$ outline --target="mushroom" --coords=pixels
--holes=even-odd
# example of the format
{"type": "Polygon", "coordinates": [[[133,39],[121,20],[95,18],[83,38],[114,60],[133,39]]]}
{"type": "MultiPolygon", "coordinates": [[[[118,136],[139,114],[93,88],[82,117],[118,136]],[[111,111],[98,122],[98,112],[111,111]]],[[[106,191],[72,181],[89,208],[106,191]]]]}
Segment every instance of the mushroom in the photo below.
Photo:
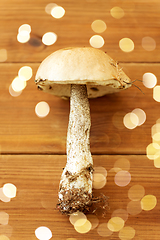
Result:
{"type": "Polygon", "coordinates": [[[90,150],[90,130],[91,124],[89,103],[88,98],[94,98],[126,89],[132,85],[130,79],[122,70],[119,66],[118,63],[101,50],[90,47],[75,47],[71,48],[65,48],[56,51],[47,57],[41,64],[38,69],[35,82],[39,89],[52,94],[66,99],[70,97],[70,109],[69,122],[67,136],[67,163],[62,173],[59,188],[57,208],[63,213],[68,215],[74,212],[80,211],[84,212],[89,209],[92,204],[92,189],[93,167],[93,162],[90,150]]]}

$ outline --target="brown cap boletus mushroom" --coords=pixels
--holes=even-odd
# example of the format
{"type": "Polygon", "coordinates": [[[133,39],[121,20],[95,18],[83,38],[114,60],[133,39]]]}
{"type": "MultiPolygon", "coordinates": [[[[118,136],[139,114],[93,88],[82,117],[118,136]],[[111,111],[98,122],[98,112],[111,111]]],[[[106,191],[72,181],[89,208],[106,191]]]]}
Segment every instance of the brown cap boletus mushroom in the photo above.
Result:
{"type": "Polygon", "coordinates": [[[37,72],[35,81],[38,88],[44,91],[63,98],[70,98],[70,111],[67,138],[67,162],[62,174],[59,187],[57,208],[63,213],[68,214],[78,211],[86,211],[92,204],[92,184],[93,162],[90,150],[90,139],[89,141],[91,123],[90,114],[90,110],[88,98],[94,98],[106,95],[107,94],[117,92],[121,90],[126,89],[132,85],[130,79],[122,70],[117,63],[104,52],[101,50],[89,47],[75,47],[71,48],[65,48],[56,51],[47,57],[41,64],[37,72]]]}

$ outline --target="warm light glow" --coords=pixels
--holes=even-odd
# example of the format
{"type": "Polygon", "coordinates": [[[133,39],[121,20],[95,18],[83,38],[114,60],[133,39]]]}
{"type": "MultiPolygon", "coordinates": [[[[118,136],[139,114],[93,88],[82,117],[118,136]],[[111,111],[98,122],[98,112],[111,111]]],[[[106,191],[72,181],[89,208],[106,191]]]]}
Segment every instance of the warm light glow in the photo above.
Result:
{"type": "Polygon", "coordinates": [[[99,219],[93,214],[87,214],[87,218],[90,222],[92,226],[91,230],[95,229],[98,225],[99,223],[99,219]]]}
{"type": "Polygon", "coordinates": [[[146,195],[142,198],[141,202],[141,206],[143,210],[148,211],[152,210],[154,207],[155,209],[155,207],[157,203],[157,198],[153,195],[146,195]]]}
{"type": "Polygon", "coordinates": [[[117,169],[118,168],[122,170],[128,171],[130,168],[130,163],[128,159],[124,158],[121,158],[117,160],[114,164],[114,168],[117,169]]]}
{"type": "Polygon", "coordinates": [[[52,234],[51,230],[47,227],[43,226],[39,227],[35,230],[35,236],[40,240],[48,240],[52,238],[52,234]]]}
{"type": "Polygon", "coordinates": [[[127,212],[131,215],[135,215],[139,214],[142,210],[140,201],[130,201],[127,205],[127,212]]]}
{"type": "Polygon", "coordinates": [[[153,90],[153,99],[158,102],[160,102],[160,85],[158,85],[154,87],[153,90]]]}
{"type": "Polygon", "coordinates": [[[19,33],[23,31],[28,31],[26,32],[31,33],[31,26],[28,24],[24,24],[20,26],[18,30],[19,33]]]}
{"type": "Polygon", "coordinates": [[[12,85],[12,89],[16,92],[19,92],[23,90],[26,86],[26,81],[22,81],[19,77],[18,77],[14,78],[14,79],[11,84],[12,85]]]}
{"type": "Polygon", "coordinates": [[[126,52],[130,52],[134,50],[134,42],[129,38],[124,38],[119,41],[119,46],[122,51],[126,52]]]}
{"type": "Polygon", "coordinates": [[[142,47],[147,51],[151,51],[155,50],[156,46],[156,41],[151,37],[144,37],[142,40],[142,47]]]}
{"type": "Polygon", "coordinates": [[[106,23],[102,20],[96,20],[92,22],[91,27],[93,31],[97,33],[101,33],[105,31],[107,28],[106,23]]]}
{"type": "Polygon", "coordinates": [[[44,44],[48,46],[52,45],[53,44],[57,41],[57,35],[53,32],[48,32],[44,34],[42,38],[43,45],[44,44]]]}
{"type": "Polygon", "coordinates": [[[45,8],[45,12],[48,14],[51,14],[52,9],[58,5],[54,3],[50,3],[48,4],[47,4],[45,8]]]}
{"type": "Polygon", "coordinates": [[[125,221],[127,221],[128,217],[128,212],[124,209],[118,209],[114,210],[111,217],[119,217],[123,219],[125,221]]]}
{"type": "Polygon", "coordinates": [[[146,148],[146,153],[147,157],[151,160],[154,160],[157,154],[157,152],[159,152],[160,151],[160,147],[159,144],[155,143],[150,143],[146,148]]]}
{"type": "Polygon", "coordinates": [[[157,123],[153,125],[151,129],[151,131],[152,137],[155,133],[160,132],[160,123],[157,123]]]}
{"type": "Polygon", "coordinates": [[[3,211],[1,211],[0,214],[0,224],[5,225],[7,225],[9,221],[9,214],[3,211]]]}
{"type": "Polygon", "coordinates": [[[128,194],[129,199],[133,201],[137,201],[141,200],[141,199],[145,194],[145,190],[143,186],[141,185],[134,185],[129,189],[128,194]]]}
{"type": "Polygon", "coordinates": [[[155,86],[157,83],[157,77],[152,73],[148,72],[144,74],[142,78],[143,80],[143,85],[147,88],[151,88],[155,87],[155,86]]]}
{"type": "Polygon", "coordinates": [[[124,116],[123,121],[124,126],[129,129],[133,129],[137,127],[139,123],[139,121],[138,117],[135,113],[131,112],[132,113],[128,113],[124,116]]]}
{"type": "Polygon", "coordinates": [[[106,184],[106,178],[103,174],[99,173],[93,173],[93,188],[95,189],[99,189],[103,188],[106,184]]]}
{"type": "Polygon", "coordinates": [[[62,18],[65,14],[65,9],[63,7],[59,6],[56,6],[52,8],[51,13],[52,16],[57,19],[62,18]]]}
{"type": "Polygon", "coordinates": [[[112,235],[113,231],[112,231],[108,228],[108,224],[106,223],[103,223],[99,224],[99,225],[97,229],[97,233],[102,237],[108,237],[112,235]]]}
{"type": "Polygon", "coordinates": [[[75,212],[70,215],[69,220],[72,225],[74,225],[77,220],[81,219],[86,220],[87,219],[86,215],[82,212],[77,211],[79,212],[75,212]]]}
{"type": "Polygon", "coordinates": [[[152,134],[152,139],[157,142],[159,142],[160,140],[160,132],[155,133],[153,136],[152,134]]]}
{"type": "Polygon", "coordinates": [[[6,49],[0,49],[0,62],[5,62],[6,61],[8,56],[7,51],[6,49]]]}
{"type": "Polygon", "coordinates": [[[124,10],[121,8],[117,6],[115,7],[113,7],[110,11],[111,16],[117,19],[119,19],[123,17],[124,15],[124,10]]]}
{"type": "Polygon", "coordinates": [[[5,235],[0,235],[0,240],[11,240],[5,235]]]}
{"type": "Polygon", "coordinates": [[[89,220],[87,220],[83,221],[83,224],[81,224],[79,223],[83,220],[79,219],[81,220],[77,220],[74,225],[75,230],[79,233],[83,233],[82,234],[89,232],[91,230],[92,226],[89,220]]]}
{"type": "Polygon", "coordinates": [[[130,240],[134,238],[136,231],[135,233],[135,229],[129,226],[126,226],[120,230],[119,234],[119,238],[122,240],[130,240]]]}
{"type": "Polygon", "coordinates": [[[11,83],[9,87],[9,92],[11,96],[16,97],[20,96],[22,92],[22,91],[17,92],[13,90],[12,85],[11,83]]]}
{"type": "Polygon", "coordinates": [[[42,101],[38,103],[35,108],[35,112],[37,116],[42,118],[47,116],[49,114],[50,110],[49,104],[46,102],[42,101]]]}
{"type": "Polygon", "coordinates": [[[112,217],[108,222],[107,227],[108,225],[109,230],[110,230],[114,232],[118,232],[119,231],[124,227],[124,223],[125,223],[123,219],[119,217],[112,217]]]}
{"type": "Polygon", "coordinates": [[[159,151],[159,156],[154,159],[154,165],[156,168],[160,168],[160,153],[159,151]]]}
{"type": "Polygon", "coordinates": [[[24,66],[20,68],[18,72],[18,75],[21,80],[26,81],[27,81],[32,77],[33,73],[32,68],[28,66],[24,66]]]}
{"type": "Polygon", "coordinates": [[[118,172],[117,172],[114,179],[116,185],[120,186],[121,187],[127,186],[130,182],[131,180],[131,174],[127,171],[122,170],[118,172]]]}
{"type": "Polygon", "coordinates": [[[9,198],[13,198],[17,196],[16,195],[17,189],[15,185],[11,183],[7,183],[3,185],[3,192],[5,196],[9,198]]]}
{"type": "Polygon", "coordinates": [[[107,170],[103,167],[99,166],[95,166],[94,169],[94,173],[98,173],[103,174],[106,178],[107,176],[107,170]]]}
{"type": "Polygon", "coordinates": [[[30,33],[27,31],[23,31],[25,30],[21,31],[20,31],[17,36],[17,38],[18,42],[23,43],[25,43],[29,41],[30,37],[30,33]]]}
{"type": "Polygon", "coordinates": [[[137,108],[133,110],[132,113],[136,114],[138,118],[139,122],[138,121],[138,126],[141,126],[146,120],[146,113],[142,110],[143,109],[137,108]]]}
{"type": "Polygon", "coordinates": [[[113,124],[116,128],[120,130],[124,129],[123,118],[126,113],[122,111],[118,111],[120,112],[117,112],[113,115],[112,120],[113,124]]]}
{"type": "Polygon", "coordinates": [[[99,35],[94,35],[90,38],[89,42],[91,46],[95,48],[99,48],[103,47],[104,43],[105,43],[103,37],[99,35]]]}
{"type": "Polygon", "coordinates": [[[0,200],[3,202],[10,202],[11,198],[8,198],[8,197],[4,195],[3,190],[3,188],[0,188],[0,200]]]}

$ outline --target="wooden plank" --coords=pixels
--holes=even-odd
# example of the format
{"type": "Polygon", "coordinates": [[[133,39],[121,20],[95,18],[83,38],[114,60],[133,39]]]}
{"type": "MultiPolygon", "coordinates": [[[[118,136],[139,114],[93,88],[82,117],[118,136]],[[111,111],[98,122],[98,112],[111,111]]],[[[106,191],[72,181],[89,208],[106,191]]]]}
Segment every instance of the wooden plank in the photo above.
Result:
{"type": "Polygon", "coordinates": [[[93,35],[97,34],[91,29],[91,25],[94,20],[101,19],[107,24],[107,30],[99,34],[105,39],[105,44],[102,49],[110,54],[114,58],[120,61],[131,62],[160,62],[159,31],[159,13],[160,3],[158,0],[150,1],[137,1],[138,0],[118,2],[120,1],[106,1],[102,0],[98,1],[88,1],[84,0],[80,1],[75,1],[57,0],[56,3],[64,8],[66,12],[65,16],[61,19],[56,19],[52,17],[45,12],[45,8],[48,3],[47,0],[33,2],[32,0],[24,1],[22,5],[20,0],[1,0],[0,5],[0,30],[1,34],[0,49],[3,48],[7,49],[8,53],[8,57],[7,62],[38,62],[55,50],[60,48],[72,46],[89,46],[89,40],[93,35]],[[28,43],[22,44],[17,41],[17,36],[18,28],[25,23],[31,24],[32,32],[31,36],[32,40],[28,43]],[[127,54],[119,49],[119,40],[126,37],[132,39],[135,45],[135,50],[127,54]],[[57,41],[54,45],[47,47],[41,44],[41,39],[44,33],[49,31],[52,31],[56,33],[58,37],[57,41]],[[146,51],[142,46],[142,39],[147,36],[151,37],[156,43],[156,48],[152,51],[146,51]],[[123,18],[119,19],[116,19],[111,16],[110,11],[114,6],[118,6],[123,9],[125,14],[123,18]]]}
{"type": "MultiPolygon", "coordinates": [[[[7,156],[0,156],[0,176],[1,174],[0,187],[1,187],[6,183],[13,183],[17,188],[17,196],[7,203],[0,201],[0,210],[6,212],[9,216],[9,225],[0,228],[1,234],[6,234],[12,240],[29,239],[36,240],[35,233],[36,228],[43,226],[49,227],[53,235],[53,239],[59,240],[61,239],[65,240],[69,238],[82,239],[101,239],[97,232],[97,228],[86,234],[80,234],[76,232],[66,216],[61,215],[55,208],[57,200],[57,194],[60,176],[66,161],[66,156],[40,156],[34,155],[30,156],[26,155],[12,156],[7,156]]],[[[93,156],[95,166],[102,166],[108,171],[107,179],[107,183],[104,188],[98,190],[94,190],[94,194],[98,195],[102,193],[109,196],[109,208],[105,219],[98,213],[99,224],[108,222],[111,217],[114,210],[119,209],[127,210],[127,206],[130,201],[128,194],[129,189],[133,186],[138,184],[144,187],[145,191],[145,195],[154,195],[157,199],[157,204],[153,210],[147,211],[142,210],[141,212],[134,215],[129,214],[124,226],[129,226],[135,229],[136,234],[134,238],[135,240],[144,239],[149,240],[153,238],[158,240],[160,232],[159,225],[160,197],[160,193],[158,190],[160,183],[160,170],[155,168],[152,161],[148,160],[145,156],[134,155],[130,156],[118,156],[120,155],[110,156],[93,156]],[[120,187],[115,184],[114,179],[116,173],[110,170],[113,168],[116,161],[123,158],[127,159],[130,164],[130,169],[128,169],[131,175],[131,182],[126,186],[120,187]]],[[[118,232],[114,232],[108,239],[118,239],[118,232]]]]}
{"type": "MultiPolygon", "coordinates": [[[[34,82],[34,78],[38,65],[39,64],[27,64],[33,68],[34,76],[27,84],[26,88],[19,97],[12,97],[9,93],[8,89],[13,79],[17,74],[19,68],[23,66],[22,64],[1,64],[0,67],[1,74],[0,87],[0,138],[1,153],[30,153],[65,154],[66,139],[69,111],[69,102],[37,90],[34,82]],[[45,118],[39,118],[35,113],[35,105],[41,101],[46,101],[50,106],[50,114],[45,118]]],[[[141,88],[144,94],[134,86],[125,91],[96,99],[90,99],[91,117],[92,121],[91,132],[91,150],[93,154],[145,154],[146,147],[151,141],[151,127],[155,124],[157,119],[160,118],[159,107],[159,103],[153,100],[153,90],[145,88],[141,82],[135,82],[135,84],[141,88]],[[140,108],[145,111],[147,118],[146,122],[143,125],[132,130],[125,128],[122,122],[125,114],[135,109],[136,108],[140,108]],[[119,118],[115,116],[118,112],[122,113],[119,118]],[[117,123],[121,128],[117,129],[117,123]]],[[[152,72],[157,76],[159,84],[160,74],[159,72],[160,64],[122,64],[123,69],[129,75],[132,80],[138,79],[142,79],[142,75],[146,72],[152,72]]]]}

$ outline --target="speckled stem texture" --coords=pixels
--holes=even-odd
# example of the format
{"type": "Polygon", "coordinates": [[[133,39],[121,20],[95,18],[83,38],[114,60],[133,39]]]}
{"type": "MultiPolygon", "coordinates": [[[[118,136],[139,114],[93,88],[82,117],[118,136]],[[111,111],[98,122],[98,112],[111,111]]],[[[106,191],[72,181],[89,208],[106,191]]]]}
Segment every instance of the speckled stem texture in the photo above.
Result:
{"type": "Polygon", "coordinates": [[[67,214],[67,215],[77,211],[86,211],[89,207],[91,203],[92,195],[92,180],[93,166],[93,162],[90,150],[90,139],[89,141],[90,133],[91,122],[90,115],[90,110],[88,98],[86,85],[71,85],[70,110],[69,123],[68,127],[67,140],[67,163],[62,174],[60,183],[59,192],[59,197],[57,206],[61,212],[67,214]]]}

